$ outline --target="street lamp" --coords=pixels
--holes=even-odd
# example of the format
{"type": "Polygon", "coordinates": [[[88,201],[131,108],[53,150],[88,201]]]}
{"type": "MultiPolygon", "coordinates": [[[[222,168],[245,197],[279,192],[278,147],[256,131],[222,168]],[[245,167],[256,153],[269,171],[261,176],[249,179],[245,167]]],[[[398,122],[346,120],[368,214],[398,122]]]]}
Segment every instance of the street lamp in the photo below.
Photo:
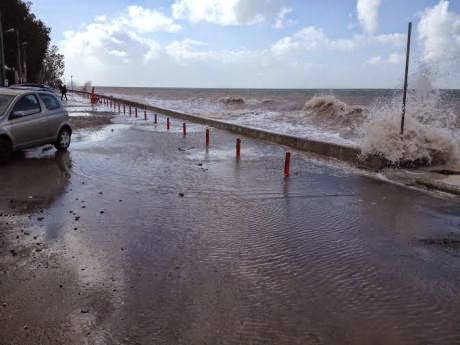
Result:
{"type": "Polygon", "coordinates": [[[2,13],[0,10],[0,87],[4,87],[5,85],[6,74],[5,73],[5,58],[4,51],[3,32],[2,17],[2,13]]]}
{"type": "Polygon", "coordinates": [[[22,58],[23,66],[22,64],[23,78],[23,82],[27,82],[28,81],[27,74],[27,48],[28,42],[24,41],[26,42],[22,42],[22,58]]]}
{"type": "Polygon", "coordinates": [[[21,54],[19,36],[19,30],[15,28],[11,28],[7,30],[6,33],[10,33],[15,32],[16,34],[17,55],[17,64],[18,74],[18,78],[20,82],[22,81],[22,77],[21,58],[21,54]]]}

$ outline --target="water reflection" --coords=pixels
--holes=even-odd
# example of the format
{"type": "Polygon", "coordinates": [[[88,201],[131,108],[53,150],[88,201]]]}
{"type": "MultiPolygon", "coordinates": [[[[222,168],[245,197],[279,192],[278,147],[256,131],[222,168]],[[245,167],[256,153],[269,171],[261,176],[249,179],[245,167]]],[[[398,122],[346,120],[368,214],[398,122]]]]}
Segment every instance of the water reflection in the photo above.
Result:
{"type": "Polygon", "coordinates": [[[0,166],[0,210],[5,210],[11,208],[18,212],[28,212],[47,207],[64,191],[68,183],[72,167],[71,155],[67,152],[61,152],[40,148],[15,154],[12,160],[7,164],[0,166]]]}

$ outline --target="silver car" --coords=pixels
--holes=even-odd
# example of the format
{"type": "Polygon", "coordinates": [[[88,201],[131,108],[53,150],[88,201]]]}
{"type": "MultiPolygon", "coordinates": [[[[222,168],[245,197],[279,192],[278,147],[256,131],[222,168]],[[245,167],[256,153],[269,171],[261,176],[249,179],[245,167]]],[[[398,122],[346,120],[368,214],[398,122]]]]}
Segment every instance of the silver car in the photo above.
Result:
{"type": "Polygon", "coordinates": [[[20,89],[0,88],[0,163],[6,162],[10,157],[13,151],[49,144],[53,144],[57,150],[64,151],[69,147],[71,139],[72,131],[68,114],[60,101],[54,93],[43,91],[36,89],[20,89]]]}

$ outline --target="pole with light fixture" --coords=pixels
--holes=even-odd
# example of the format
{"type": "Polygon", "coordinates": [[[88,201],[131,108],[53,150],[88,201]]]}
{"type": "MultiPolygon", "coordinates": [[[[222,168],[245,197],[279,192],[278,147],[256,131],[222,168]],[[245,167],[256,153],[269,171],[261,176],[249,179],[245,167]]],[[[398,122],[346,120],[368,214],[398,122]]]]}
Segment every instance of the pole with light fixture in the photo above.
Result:
{"type": "Polygon", "coordinates": [[[6,78],[5,69],[5,62],[4,45],[3,32],[2,17],[2,13],[0,9],[0,87],[4,87],[5,85],[6,78]]]}
{"type": "Polygon", "coordinates": [[[28,81],[27,72],[27,48],[28,42],[22,42],[21,47],[22,45],[22,68],[23,76],[22,74],[23,80],[24,84],[25,83],[28,81]]]}
{"type": "Polygon", "coordinates": [[[16,64],[17,66],[18,78],[20,84],[22,81],[22,77],[21,58],[21,54],[19,36],[19,30],[15,28],[11,28],[6,31],[6,33],[10,33],[15,32],[16,34],[16,40],[17,58],[17,62],[16,64]]]}

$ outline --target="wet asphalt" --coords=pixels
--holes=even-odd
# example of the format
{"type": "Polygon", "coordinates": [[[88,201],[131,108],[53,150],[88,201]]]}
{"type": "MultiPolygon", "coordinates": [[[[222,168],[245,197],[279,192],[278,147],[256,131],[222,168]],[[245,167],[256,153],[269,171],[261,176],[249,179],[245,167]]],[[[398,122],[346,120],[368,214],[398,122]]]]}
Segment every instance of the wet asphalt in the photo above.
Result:
{"type": "MultiPolygon", "coordinates": [[[[187,137],[182,136],[182,123],[171,118],[171,129],[167,131],[164,117],[154,126],[150,112],[148,121],[117,117],[112,125],[75,130],[69,153],[57,154],[53,148],[39,148],[17,154],[9,164],[0,168],[0,344],[456,344],[460,342],[460,203],[458,198],[429,194],[388,183],[346,167],[298,152],[292,151],[291,177],[285,179],[282,173],[285,147],[242,137],[241,159],[235,159],[235,135],[211,128],[211,145],[204,147],[205,127],[188,123],[187,137]]],[[[68,108],[74,115],[83,116],[108,109],[92,109],[84,100],[72,98],[68,108]]]]}

